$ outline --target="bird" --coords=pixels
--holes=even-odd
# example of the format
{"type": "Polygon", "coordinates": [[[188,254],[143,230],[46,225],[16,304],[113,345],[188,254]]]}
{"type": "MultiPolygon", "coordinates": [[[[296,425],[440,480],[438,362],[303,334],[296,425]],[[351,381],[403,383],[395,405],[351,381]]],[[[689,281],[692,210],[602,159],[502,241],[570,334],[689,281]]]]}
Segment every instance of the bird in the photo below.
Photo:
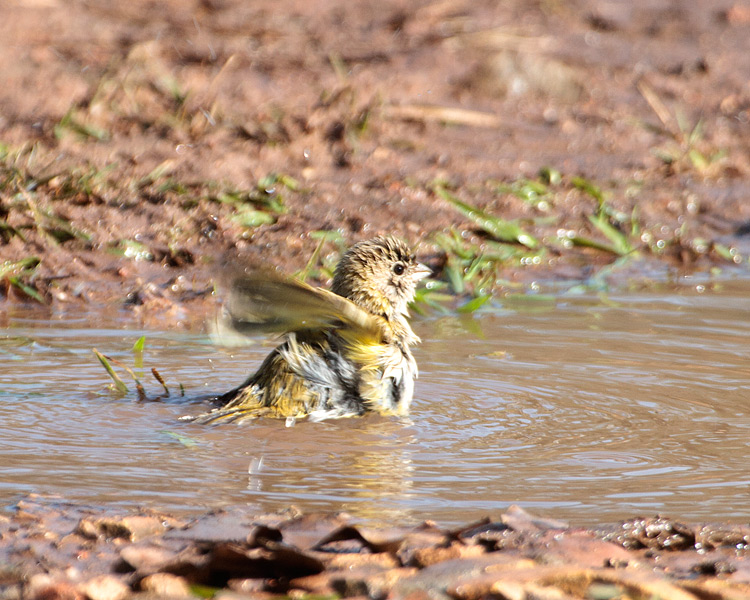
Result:
{"type": "Polygon", "coordinates": [[[421,341],[408,322],[408,305],[414,300],[418,283],[432,273],[430,269],[417,261],[405,242],[391,236],[382,236],[356,243],[342,257],[335,269],[330,290],[313,287],[299,280],[263,269],[245,269],[229,277],[227,299],[218,320],[218,329],[248,335],[264,332],[282,334],[283,340],[244,383],[215,399],[219,406],[204,414],[184,419],[202,423],[247,420],[265,416],[287,419],[287,425],[304,416],[314,420],[362,415],[369,412],[385,415],[407,415],[412,400],[418,369],[410,348],[421,341]]]}

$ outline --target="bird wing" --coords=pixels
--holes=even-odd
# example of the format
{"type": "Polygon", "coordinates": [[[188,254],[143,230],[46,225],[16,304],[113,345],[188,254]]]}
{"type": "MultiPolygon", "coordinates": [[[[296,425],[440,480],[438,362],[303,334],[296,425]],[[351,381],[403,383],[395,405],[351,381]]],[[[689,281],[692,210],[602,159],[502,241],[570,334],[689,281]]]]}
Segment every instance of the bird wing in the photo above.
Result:
{"type": "Polygon", "coordinates": [[[227,283],[227,296],[219,321],[218,331],[227,329],[245,335],[252,335],[260,332],[277,333],[294,333],[334,328],[346,330],[368,341],[377,342],[382,338],[382,328],[377,318],[363,310],[350,301],[327,290],[313,287],[296,279],[285,277],[273,271],[259,270],[245,270],[240,274],[232,276],[227,283]]]}

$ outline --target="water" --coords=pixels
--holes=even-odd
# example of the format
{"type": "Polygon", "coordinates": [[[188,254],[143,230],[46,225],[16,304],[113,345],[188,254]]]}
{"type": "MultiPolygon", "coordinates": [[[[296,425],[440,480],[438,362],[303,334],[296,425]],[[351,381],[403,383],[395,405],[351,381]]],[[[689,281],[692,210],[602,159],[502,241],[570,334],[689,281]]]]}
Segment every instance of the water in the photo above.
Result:
{"type": "Polygon", "coordinates": [[[415,319],[415,328],[425,341],[416,351],[421,373],[410,419],[367,417],[285,427],[280,420],[210,426],[178,422],[179,415],[204,411],[206,396],[231,389],[256,367],[272,346],[267,343],[233,351],[212,347],[202,334],[138,330],[121,315],[110,318],[67,315],[50,320],[22,312],[7,315],[0,339],[0,496],[7,507],[27,492],[58,494],[68,500],[117,507],[153,507],[185,515],[211,508],[246,504],[262,512],[293,505],[308,510],[344,510],[374,522],[415,523],[429,517],[443,524],[464,523],[516,503],[535,513],[588,525],[659,513],[690,520],[748,522],[750,513],[750,279],[714,283],[683,279],[680,284],[651,286],[631,292],[505,301],[500,309],[480,316],[415,319]],[[172,390],[170,398],[160,402],[139,402],[134,391],[122,397],[107,390],[108,377],[90,350],[94,347],[132,367],[132,344],[146,334],[145,369],[138,369],[151,397],[162,389],[147,371],[156,366],[172,390]]]}

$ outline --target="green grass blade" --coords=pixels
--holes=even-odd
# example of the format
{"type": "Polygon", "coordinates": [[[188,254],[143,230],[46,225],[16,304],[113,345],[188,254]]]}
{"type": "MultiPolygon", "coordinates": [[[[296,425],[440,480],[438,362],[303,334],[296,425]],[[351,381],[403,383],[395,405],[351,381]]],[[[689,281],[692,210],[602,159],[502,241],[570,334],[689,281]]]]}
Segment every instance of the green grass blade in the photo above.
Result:
{"type": "Polygon", "coordinates": [[[96,349],[94,347],[93,351],[113,381],[116,390],[123,394],[128,392],[128,389],[122,380],[116,373],[112,367],[107,357],[102,354],[96,349]]]}
{"type": "Polygon", "coordinates": [[[615,248],[609,244],[598,240],[581,236],[576,236],[569,239],[575,246],[591,248],[608,252],[614,254],[618,254],[615,248]]]}
{"type": "Polygon", "coordinates": [[[539,243],[535,238],[528,234],[516,223],[495,217],[460,200],[442,187],[438,186],[434,189],[438,195],[448,202],[462,214],[471,220],[487,233],[499,241],[516,242],[532,249],[538,247],[539,243]]]}
{"type": "Polygon", "coordinates": [[[138,394],[139,400],[146,400],[146,395],[145,390],[143,386],[136,375],[134,371],[126,365],[115,359],[108,357],[109,362],[120,367],[126,371],[133,379],[136,386],[136,390],[138,394]]]}
{"type": "Polygon", "coordinates": [[[134,344],[132,349],[134,353],[143,353],[145,345],[145,340],[146,340],[145,336],[141,336],[134,344]]]}
{"type": "Polygon", "coordinates": [[[476,312],[474,311],[478,310],[482,306],[487,303],[492,296],[488,294],[473,298],[460,306],[456,308],[456,312],[464,314],[476,312]]]}
{"type": "Polygon", "coordinates": [[[484,257],[484,256],[480,254],[473,261],[466,271],[464,275],[464,281],[466,282],[473,283],[478,274],[483,267],[487,266],[488,262],[484,257]]]}
{"type": "Polygon", "coordinates": [[[610,224],[606,218],[602,215],[596,216],[589,216],[589,220],[612,244],[611,248],[613,252],[619,255],[623,255],[631,253],[633,248],[626,236],[610,224]]]}
{"type": "Polygon", "coordinates": [[[606,200],[603,191],[589,180],[579,176],[577,176],[570,179],[573,186],[587,194],[596,200],[601,208],[606,200]]]}
{"type": "Polygon", "coordinates": [[[454,294],[461,295],[464,291],[465,287],[462,269],[453,262],[449,261],[444,268],[444,272],[450,284],[454,294]]]}
{"type": "Polygon", "coordinates": [[[141,336],[134,344],[132,350],[134,354],[134,364],[135,368],[139,369],[143,368],[143,358],[145,343],[145,336],[141,336]]]}
{"type": "Polygon", "coordinates": [[[296,277],[303,282],[307,281],[310,274],[312,268],[318,261],[323,247],[326,242],[326,237],[321,236],[317,245],[314,251],[302,271],[296,274],[296,277]]]}
{"type": "Polygon", "coordinates": [[[47,302],[43,297],[37,290],[26,284],[20,280],[15,276],[8,278],[8,281],[13,285],[20,289],[24,293],[38,302],[42,304],[46,304],[47,302]]]}
{"type": "Polygon", "coordinates": [[[719,243],[714,243],[713,248],[716,253],[721,257],[727,261],[734,262],[734,255],[729,247],[719,243]]]}
{"type": "Polygon", "coordinates": [[[198,442],[194,439],[179,433],[167,430],[163,430],[160,432],[174,439],[184,446],[189,448],[197,446],[198,442]]]}
{"type": "Polygon", "coordinates": [[[17,261],[5,261],[0,264],[0,280],[10,275],[17,275],[24,270],[34,268],[39,264],[40,260],[38,257],[30,256],[17,261]]]}
{"type": "Polygon", "coordinates": [[[247,208],[243,208],[243,209],[231,216],[230,219],[242,227],[251,228],[274,223],[276,219],[272,214],[258,210],[247,208]]]}

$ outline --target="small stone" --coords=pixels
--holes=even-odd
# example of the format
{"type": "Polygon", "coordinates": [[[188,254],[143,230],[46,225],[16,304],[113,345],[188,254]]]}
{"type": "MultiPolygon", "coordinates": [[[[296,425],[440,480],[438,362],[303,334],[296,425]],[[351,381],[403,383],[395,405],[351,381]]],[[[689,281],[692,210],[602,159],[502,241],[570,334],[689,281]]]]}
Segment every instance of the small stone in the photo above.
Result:
{"type": "Polygon", "coordinates": [[[121,522],[131,533],[131,540],[136,541],[145,537],[163,534],[166,530],[163,522],[161,518],[154,516],[148,516],[136,515],[123,518],[121,522]]]}
{"type": "Polygon", "coordinates": [[[344,597],[362,596],[371,598],[386,597],[397,582],[415,575],[419,570],[412,567],[404,567],[372,573],[365,569],[360,572],[354,571],[342,577],[332,577],[331,584],[335,591],[344,597]]]}
{"type": "Polygon", "coordinates": [[[75,531],[77,534],[88,539],[97,539],[100,533],[98,527],[89,519],[84,518],[80,520],[77,527],[75,531]]]}
{"type": "Polygon", "coordinates": [[[84,600],[84,595],[74,587],[71,583],[64,581],[54,580],[49,575],[43,574],[37,574],[31,577],[24,593],[24,597],[33,600],[84,600]]]}
{"type": "Polygon", "coordinates": [[[166,597],[179,598],[192,596],[190,589],[185,579],[181,577],[165,573],[157,573],[146,577],[140,583],[140,589],[146,592],[149,592],[158,597],[166,597]]]}
{"type": "Polygon", "coordinates": [[[353,569],[365,566],[379,566],[384,569],[393,568],[400,566],[399,562],[394,555],[386,553],[371,554],[367,553],[347,554],[333,554],[325,557],[321,552],[318,556],[326,565],[327,569],[336,570],[353,569]]]}
{"type": "Polygon", "coordinates": [[[485,549],[480,545],[466,546],[455,542],[448,547],[440,547],[424,548],[416,550],[413,557],[413,564],[422,568],[441,562],[448,560],[463,558],[473,558],[485,554],[485,549]]]}
{"type": "Polygon", "coordinates": [[[122,538],[127,540],[134,541],[155,535],[164,534],[165,528],[162,519],[154,516],[133,515],[124,517],[106,518],[92,520],[84,518],[79,522],[76,532],[81,535],[90,539],[96,539],[100,536],[108,538],[122,538]]]}
{"type": "Polygon", "coordinates": [[[243,579],[230,579],[227,583],[227,587],[232,591],[244,594],[255,594],[259,592],[263,592],[265,589],[265,582],[261,579],[255,579],[245,578],[243,579]]]}
{"type": "Polygon", "coordinates": [[[101,575],[90,580],[78,586],[79,590],[84,593],[89,600],[121,600],[128,596],[130,592],[130,588],[119,579],[110,575],[101,575]]]}
{"type": "Polygon", "coordinates": [[[127,545],[120,550],[120,555],[123,560],[134,569],[142,574],[155,573],[172,560],[175,556],[173,552],[153,546],[131,545],[127,545]]]}
{"type": "MultiPolygon", "coordinates": [[[[290,580],[290,589],[299,592],[304,592],[305,594],[320,595],[333,595],[335,592],[332,586],[332,581],[337,575],[342,578],[348,574],[344,571],[328,571],[321,573],[297,578],[290,580]]],[[[242,589],[229,585],[236,591],[246,593],[251,590],[242,589]]],[[[252,581],[260,581],[258,580],[249,580],[252,581]]]]}

